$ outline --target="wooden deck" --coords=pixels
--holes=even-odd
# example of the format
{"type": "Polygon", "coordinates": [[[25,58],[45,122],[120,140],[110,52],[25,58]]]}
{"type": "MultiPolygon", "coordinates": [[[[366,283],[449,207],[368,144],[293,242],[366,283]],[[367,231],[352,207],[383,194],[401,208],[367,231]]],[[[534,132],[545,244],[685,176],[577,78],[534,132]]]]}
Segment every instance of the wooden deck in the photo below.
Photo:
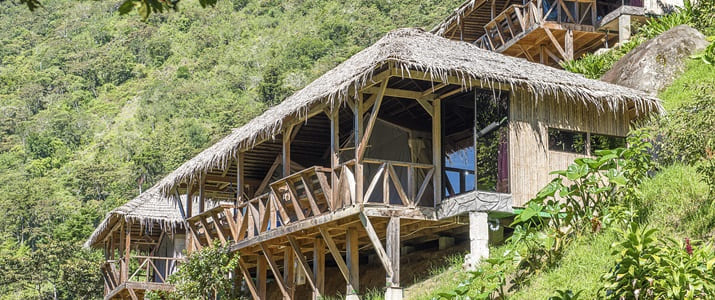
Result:
{"type": "Polygon", "coordinates": [[[106,294],[104,298],[105,300],[114,299],[129,299],[133,300],[144,299],[146,292],[151,291],[172,291],[174,288],[174,286],[169,284],[148,282],[126,282],[121,284],[107,294],[106,294]]]}

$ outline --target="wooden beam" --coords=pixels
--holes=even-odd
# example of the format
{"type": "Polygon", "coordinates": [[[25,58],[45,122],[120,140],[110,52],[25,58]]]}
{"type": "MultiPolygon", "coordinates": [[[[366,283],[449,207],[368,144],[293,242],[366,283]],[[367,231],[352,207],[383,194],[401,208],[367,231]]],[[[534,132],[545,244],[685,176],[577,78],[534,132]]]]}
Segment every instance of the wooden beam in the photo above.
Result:
{"type": "Polygon", "coordinates": [[[312,295],[312,300],[317,300],[322,299],[322,295],[324,294],[325,282],[325,243],[319,238],[314,238],[313,255],[313,273],[317,291],[314,291],[312,295]]]}
{"type": "Polygon", "coordinates": [[[386,237],[387,255],[393,272],[387,274],[386,282],[388,287],[400,287],[400,219],[399,217],[391,217],[388,223],[386,237]]]}
{"type": "Polygon", "coordinates": [[[377,234],[372,224],[367,216],[362,212],[359,215],[360,220],[367,233],[368,237],[380,260],[385,270],[388,278],[393,276],[393,267],[388,255],[383,247],[377,234]]]}
{"type": "Polygon", "coordinates": [[[295,291],[295,278],[294,259],[294,255],[290,249],[285,249],[284,253],[283,264],[283,276],[289,296],[287,299],[291,300],[294,299],[295,291]]]}
{"type": "Polygon", "coordinates": [[[264,257],[259,255],[257,258],[256,274],[258,298],[263,300],[267,299],[267,261],[264,257]]]}
{"type": "Polygon", "coordinates": [[[295,257],[298,261],[299,265],[304,272],[306,279],[312,288],[314,294],[320,295],[320,291],[319,291],[316,283],[314,280],[314,275],[309,266],[295,237],[288,235],[287,238],[292,250],[295,257]]]}
{"type": "MultiPolygon", "coordinates": [[[[384,93],[388,85],[389,77],[382,82],[376,101],[372,108],[371,114],[362,137],[359,144],[356,144],[357,150],[356,157],[358,162],[360,162],[364,156],[367,146],[370,137],[376,120],[378,116],[380,106],[384,97],[384,93]]],[[[362,120],[362,116],[356,114],[356,119],[362,120]]]]}
{"type": "Polygon", "coordinates": [[[246,200],[248,200],[244,198],[245,192],[244,190],[245,188],[244,168],[245,164],[245,152],[239,151],[237,155],[237,166],[236,189],[236,204],[239,204],[246,200]]]}
{"type": "Polygon", "coordinates": [[[565,53],[564,59],[567,60],[573,60],[574,50],[574,43],[573,34],[574,34],[573,30],[567,28],[564,39],[565,53]]]}
{"type": "Polygon", "coordinates": [[[359,295],[359,244],[358,233],[357,228],[352,226],[347,228],[346,233],[346,251],[347,267],[350,280],[347,283],[347,287],[346,294],[349,299],[351,295],[359,295]]]}
{"type": "Polygon", "coordinates": [[[566,56],[565,50],[563,49],[558,41],[553,34],[549,28],[545,27],[543,27],[544,30],[552,43],[557,51],[558,51],[564,59],[566,56]]]}
{"type": "Polygon", "coordinates": [[[284,131],[282,135],[282,176],[285,177],[289,176],[291,172],[290,168],[291,156],[291,149],[290,151],[291,143],[291,136],[293,128],[292,126],[288,126],[284,131]]]}
{"type": "Polygon", "coordinates": [[[205,210],[205,182],[206,176],[205,174],[201,174],[199,178],[199,214],[203,213],[205,210]]]}
{"type": "Polygon", "coordinates": [[[271,180],[271,178],[273,174],[277,168],[281,163],[282,159],[281,158],[281,154],[278,154],[263,180],[257,189],[254,196],[260,195],[269,184],[271,180]]]}
{"type": "Polygon", "coordinates": [[[291,298],[287,288],[286,284],[280,271],[277,264],[276,264],[272,254],[268,248],[264,243],[260,243],[260,248],[271,270],[274,275],[274,278],[282,293],[285,298],[291,298]]]}
{"type": "Polygon", "coordinates": [[[337,169],[340,163],[339,158],[339,109],[336,108],[330,116],[330,143],[331,183],[331,191],[324,191],[327,185],[321,181],[325,178],[321,178],[322,174],[317,174],[318,177],[325,196],[331,211],[335,210],[333,199],[337,199],[337,188],[338,180],[337,169]]]}
{"type": "Polygon", "coordinates": [[[247,286],[254,300],[262,299],[266,299],[265,297],[261,297],[245,264],[242,259],[243,258],[239,258],[238,264],[239,268],[242,273],[247,286]]]}
{"type": "Polygon", "coordinates": [[[319,226],[318,228],[321,235],[327,247],[347,283],[348,281],[349,283],[351,279],[349,271],[346,263],[336,245],[333,239],[328,232],[323,226],[319,226]]]}
{"type": "Polygon", "coordinates": [[[432,147],[434,171],[433,180],[433,184],[434,196],[433,200],[435,209],[441,200],[442,192],[442,146],[441,139],[442,135],[441,124],[441,99],[436,99],[433,104],[434,108],[434,114],[432,120],[432,147]]]}

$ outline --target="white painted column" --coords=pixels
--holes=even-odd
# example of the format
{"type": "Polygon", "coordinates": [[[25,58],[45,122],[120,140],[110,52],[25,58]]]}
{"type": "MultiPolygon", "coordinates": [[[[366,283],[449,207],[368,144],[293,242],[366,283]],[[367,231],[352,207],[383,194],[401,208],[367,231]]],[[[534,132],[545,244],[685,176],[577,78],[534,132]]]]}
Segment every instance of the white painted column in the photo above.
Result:
{"type": "Polygon", "coordinates": [[[629,15],[621,15],[618,20],[618,24],[619,28],[618,27],[619,39],[619,44],[623,43],[631,38],[631,16],[629,15]]]}
{"type": "Polygon", "coordinates": [[[488,216],[487,212],[469,212],[470,247],[470,252],[465,259],[465,264],[468,269],[474,270],[481,260],[489,256],[489,250],[488,243],[489,239],[488,216]]]}

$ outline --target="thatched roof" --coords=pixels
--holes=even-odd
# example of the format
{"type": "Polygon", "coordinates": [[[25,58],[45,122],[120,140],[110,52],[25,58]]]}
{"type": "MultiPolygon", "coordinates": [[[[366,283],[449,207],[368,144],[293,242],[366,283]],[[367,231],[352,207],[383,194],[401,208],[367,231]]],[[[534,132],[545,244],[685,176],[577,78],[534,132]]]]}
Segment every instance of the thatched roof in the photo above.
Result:
{"type": "Polygon", "coordinates": [[[485,88],[497,83],[528,89],[535,95],[552,95],[564,99],[594,103],[599,108],[621,107],[628,103],[635,105],[638,111],[663,111],[658,99],[632,89],[586,78],[580,75],[484,50],[468,43],[449,40],[415,28],[393,30],[371,46],[356,54],[291,96],[241,127],[233,130],[230,134],[176,169],[158,184],[164,193],[169,193],[174,186],[182,182],[196,180],[199,174],[204,174],[213,169],[226,167],[239,150],[251,148],[256,141],[275,136],[281,132],[283,122],[290,117],[304,117],[310,107],[320,102],[326,103],[332,107],[347,99],[349,90],[353,88],[357,90],[369,82],[375,69],[388,63],[392,64],[406,75],[412,70],[424,71],[427,75],[424,80],[447,80],[449,75],[458,77],[464,87],[471,87],[471,80],[475,80],[485,88]]]}
{"type": "Polygon", "coordinates": [[[175,201],[162,195],[156,185],[123,205],[107,213],[103,221],[99,224],[90,237],[84,244],[85,247],[92,247],[111,231],[115,224],[123,219],[127,222],[138,224],[144,228],[148,228],[159,232],[163,231],[172,232],[176,229],[184,227],[184,220],[175,201]]]}
{"type": "MultiPolygon", "coordinates": [[[[430,32],[438,36],[442,36],[446,33],[449,28],[451,24],[457,23],[458,24],[468,11],[472,10],[477,3],[477,0],[467,0],[450,14],[447,18],[440,23],[435,26],[430,32]]],[[[479,0],[480,6],[485,2],[479,0]]]]}

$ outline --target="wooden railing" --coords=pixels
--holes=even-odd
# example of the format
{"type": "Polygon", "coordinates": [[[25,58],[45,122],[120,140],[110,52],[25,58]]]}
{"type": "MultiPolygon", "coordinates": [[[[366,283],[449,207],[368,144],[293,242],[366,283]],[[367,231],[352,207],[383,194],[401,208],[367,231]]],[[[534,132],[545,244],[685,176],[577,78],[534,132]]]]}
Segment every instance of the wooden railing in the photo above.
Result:
{"type": "Polygon", "coordinates": [[[101,270],[105,286],[105,293],[113,290],[125,282],[138,282],[167,283],[167,277],[175,272],[177,268],[184,260],[183,258],[135,255],[130,257],[129,266],[124,266],[124,259],[114,260],[108,260],[101,266],[101,270]],[[123,276],[122,270],[126,270],[127,274],[123,276]]]}
{"type": "MultiPolygon", "coordinates": [[[[256,236],[260,234],[282,226],[334,211],[343,207],[344,203],[338,199],[334,199],[332,189],[328,179],[332,170],[324,167],[314,166],[283,178],[271,183],[269,191],[242,203],[236,207],[228,204],[220,205],[199,215],[186,219],[196,243],[193,245],[198,249],[211,244],[217,240],[224,245],[231,241],[238,241],[256,236]]],[[[343,173],[347,176],[350,172],[345,166],[343,173]]]]}
{"type": "Polygon", "coordinates": [[[466,189],[467,183],[466,179],[468,175],[473,175],[475,174],[474,170],[470,170],[451,167],[445,167],[445,179],[443,180],[448,197],[458,195],[475,189],[466,189]],[[452,173],[456,173],[458,180],[457,184],[453,183],[450,179],[449,174],[452,173]],[[457,188],[454,187],[457,186],[457,188]]]}
{"type": "Polygon", "coordinates": [[[390,193],[391,187],[395,190],[403,206],[414,207],[420,205],[427,189],[430,185],[434,171],[433,165],[427,164],[413,163],[371,159],[366,158],[363,162],[367,164],[379,165],[377,172],[371,179],[364,195],[364,203],[369,203],[373,193],[377,187],[381,182],[382,192],[382,199],[380,199],[383,204],[390,204],[390,193]],[[405,188],[397,174],[396,169],[398,170],[404,167],[407,171],[407,185],[405,188]]]}
{"type": "Polygon", "coordinates": [[[477,40],[476,45],[484,49],[491,50],[497,49],[506,44],[511,40],[517,37],[522,33],[541,20],[541,15],[538,11],[535,0],[523,5],[512,4],[508,7],[488,23],[484,26],[485,34],[477,40]]]}
{"type": "Polygon", "coordinates": [[[523,5],[513,4],[508,7],[496,16],[488,23],[484,26],[485,34],[473,43],[483,49],[492,50],[497,50],[511,41],[520,38],[520,35],[537,24],[542,24],[545,22],[554,22],[562,24],[593,26],[596,22],[596,6],[595,1],[583,0],[533,0],[523,5]]]}

